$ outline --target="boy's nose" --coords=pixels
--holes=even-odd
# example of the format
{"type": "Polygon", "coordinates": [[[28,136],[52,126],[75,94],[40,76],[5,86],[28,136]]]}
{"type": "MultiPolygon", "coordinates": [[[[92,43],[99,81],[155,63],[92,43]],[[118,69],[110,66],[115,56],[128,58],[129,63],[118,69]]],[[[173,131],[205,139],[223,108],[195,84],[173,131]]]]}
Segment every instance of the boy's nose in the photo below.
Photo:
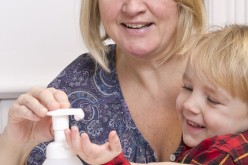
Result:
{"type": "Polygon", "coordinates": [[[183,110],[188,112],[189,113],[195,114],[196,115],[200,113],[201,111],[200,112],[199,100],[199,96],[193,95],[193,94],[191,95],[184,101],[183,106],[183,110]]]}

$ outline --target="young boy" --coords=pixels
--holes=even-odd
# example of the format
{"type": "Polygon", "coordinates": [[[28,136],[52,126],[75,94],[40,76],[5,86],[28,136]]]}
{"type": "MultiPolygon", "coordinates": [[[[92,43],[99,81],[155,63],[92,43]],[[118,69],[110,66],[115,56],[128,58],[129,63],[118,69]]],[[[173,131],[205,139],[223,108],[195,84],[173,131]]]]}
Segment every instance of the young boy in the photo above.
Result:
{"type": "MultiPolygon", "coordinates": [[[[248,26],[232,25],[222,29],[210,32],[201,36],[193,42],[192,47],[188,53],[189,57],[186,69],[183,78],[183,86],[178,96],[176,104],[183,131],[182,139],[185,147],[181,154],[175,162],[195,164],[209,164],[213,165],[222,164],[248,164],[248,67],[248,26]]],[[[121,153],[121,147],[118,136],[114,131],[110,133],[108,142],[101,146],[91,143],[87,135],[83,133],[80,137],[77,127],[72,127],[72,129],[66,131],[67,142],[80,157],[90,164],[130,164],[121,153]]],[[[162,162],[159,164],[166,164],[166,162],[162,162]]],[[[168,165],[173,162],[167,162],[168,165]]]]}

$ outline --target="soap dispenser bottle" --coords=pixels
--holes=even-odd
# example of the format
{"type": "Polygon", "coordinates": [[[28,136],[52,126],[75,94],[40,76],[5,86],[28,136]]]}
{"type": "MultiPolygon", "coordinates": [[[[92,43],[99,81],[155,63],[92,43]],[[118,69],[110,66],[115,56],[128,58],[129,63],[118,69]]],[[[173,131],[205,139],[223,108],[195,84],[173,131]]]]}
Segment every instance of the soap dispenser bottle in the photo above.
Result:
{"type": "Polygon", "coordinates": [[[46,151],[46,159],[43,165],[81,165],[83,164],[76,154],[72,152],[72,151],[66,142],[64,131],[65,129],[69,128],[69,115],[74,115],[75,120],[79,120],[84,118],[84,113],[81,109],[71,108],[69,109],[60,109],[52,111],[50,111],[46,114],[49,116],[52,116],[52,125],[54,132],[54,141],[48,144],[46,151]]]}

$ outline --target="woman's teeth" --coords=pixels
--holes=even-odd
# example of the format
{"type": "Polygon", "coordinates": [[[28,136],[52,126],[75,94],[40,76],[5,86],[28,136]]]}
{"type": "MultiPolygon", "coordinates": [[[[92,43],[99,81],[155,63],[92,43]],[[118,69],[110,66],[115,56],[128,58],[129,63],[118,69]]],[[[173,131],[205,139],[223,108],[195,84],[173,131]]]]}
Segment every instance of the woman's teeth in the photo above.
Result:
{"type": "Polygon", "coordinates": [[[125,24],[126,27],[134,29],[140,29],[148,26],[151,24],[125,24]]]}

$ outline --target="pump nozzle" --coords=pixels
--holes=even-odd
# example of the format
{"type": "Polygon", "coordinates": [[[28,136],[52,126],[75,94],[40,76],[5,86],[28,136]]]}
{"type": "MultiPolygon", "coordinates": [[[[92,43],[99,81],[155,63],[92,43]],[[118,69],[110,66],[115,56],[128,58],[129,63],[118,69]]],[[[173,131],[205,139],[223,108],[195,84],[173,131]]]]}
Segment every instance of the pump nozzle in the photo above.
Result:
{"type": "Polygon", "coordinates": [[[54,142],[52,142],[47,146],[46,153],[47,158],[45,161],[43,165],[55,165],[55,161],[56,162],[61,165],[66,162],[70,162],[70,165],[77,164],[82,164],[82,163],[77,156],[77,155],[72,152],[66,142],[64,131],[65,129],[69,128],[69,115],[74,115],[75,120],[79,120],[84,118],[84,113],[81,109],[71,108],[69,109],[60,109],[52,111],[47,112],[47,116],[52,116],[52,125],[54,132],[54,142]],[[74,163],[71,162],[76,162],[74,163]]]}
{"type": "Polygon", "coordinates": [[[60,109],[52,111],[47,112],[47,115],[50,116],[61,116],[74,115],[74,119],[78,121],[79,120],[83,119],[84,117],[84,111],[83,113],[82,109],[78,108],[70,108],[68,109],[60,109]]]}

